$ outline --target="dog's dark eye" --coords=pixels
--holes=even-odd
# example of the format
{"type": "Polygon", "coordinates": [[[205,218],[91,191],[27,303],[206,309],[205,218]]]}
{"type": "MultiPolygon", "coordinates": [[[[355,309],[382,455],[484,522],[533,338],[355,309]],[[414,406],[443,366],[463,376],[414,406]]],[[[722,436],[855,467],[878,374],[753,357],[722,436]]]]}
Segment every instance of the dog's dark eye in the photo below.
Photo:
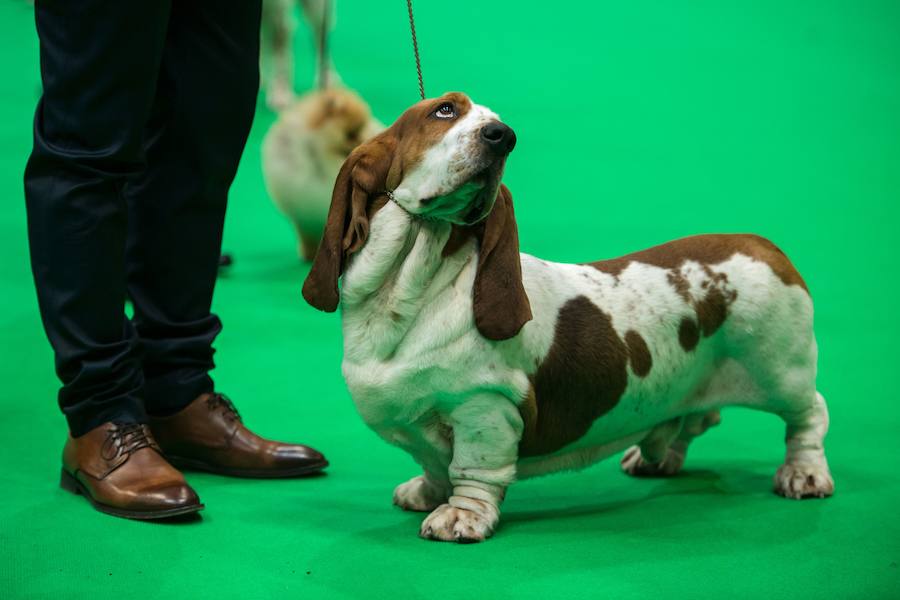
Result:
{"type": "Polygon", "coordinates": [[[456,115],[453,105],[450,103],[442,103],[434,113],[435,117],[447,119],[455,117],[456,115]]]}

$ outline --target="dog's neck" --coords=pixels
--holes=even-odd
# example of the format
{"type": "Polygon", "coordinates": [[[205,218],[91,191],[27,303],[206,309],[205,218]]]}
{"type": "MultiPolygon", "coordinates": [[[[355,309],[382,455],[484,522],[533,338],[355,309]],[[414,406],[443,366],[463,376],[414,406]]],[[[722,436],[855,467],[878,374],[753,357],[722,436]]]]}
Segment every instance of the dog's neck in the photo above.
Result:
{"type": "Polygon", "coordinates": [[[445,222],[416,219],[394,202],[389,202],[372,217],[368,239],[364,247],[352,258],[343,278],[341,294],[346,359],[361,358],[385,360],[394,355],[409,330],[419,317],[424,306],[449,287],[454,285],[467,265],[474,269],[476,250],[474,238],[449,257],[443,257],[443,251],[451,232],[451,225],[445,222]]]}

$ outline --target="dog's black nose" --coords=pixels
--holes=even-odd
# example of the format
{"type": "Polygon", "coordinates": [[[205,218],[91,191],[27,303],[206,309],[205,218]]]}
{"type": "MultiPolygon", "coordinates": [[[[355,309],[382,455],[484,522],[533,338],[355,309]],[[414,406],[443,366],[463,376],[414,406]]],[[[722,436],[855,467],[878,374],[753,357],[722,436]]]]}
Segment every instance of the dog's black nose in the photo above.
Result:
{"type": "Polygon", "coordinates": [[[506,125],[498,121],[494,121],[484,126],[481,131],[481,137],[496,153],[508,153],[512,151],[516,142],[516,136],[512,129],[506,125]]]}

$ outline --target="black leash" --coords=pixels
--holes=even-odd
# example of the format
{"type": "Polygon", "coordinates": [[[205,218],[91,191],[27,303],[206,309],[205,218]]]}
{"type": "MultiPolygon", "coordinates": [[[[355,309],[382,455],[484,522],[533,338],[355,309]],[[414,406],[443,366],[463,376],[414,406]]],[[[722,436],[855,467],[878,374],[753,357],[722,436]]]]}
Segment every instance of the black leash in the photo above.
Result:
{"type": "Polygon", "coordinates": [[[412,0],[407,0],[408,11],[413,47],[418,78],[418,83],[421,99],[425,99],[425,94],[421,66],[418,45],[415,27],[412,4],[412,0]]]}

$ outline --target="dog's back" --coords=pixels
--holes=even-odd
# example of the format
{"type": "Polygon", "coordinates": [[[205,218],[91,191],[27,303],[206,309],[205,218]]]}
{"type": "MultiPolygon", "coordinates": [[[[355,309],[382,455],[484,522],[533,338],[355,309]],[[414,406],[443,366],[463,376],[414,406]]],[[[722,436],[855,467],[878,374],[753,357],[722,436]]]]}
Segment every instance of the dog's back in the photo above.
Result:
{"type": "MultiPolygon", "coordinates": [[[[536,319],[522,331],[522,336],[547,340],[552,329],[552,339],[531,376],[532,389],[522,411],[526,426],[519,454],[533,464],[541,461],[527,457],[550,456],[610,442],[688,415],[701,414],[735,403],[784,413],[815,403],[816,346],[812,328],[812,304],[805,283],[785,255],[766,239],[749,235],[709,235],[686,238],[616,259],[580,265],[559,265],[523,256],[523,277],[536,319]]],[[[538,347],[534,340],[525,340],[527,346],[538,347]]],[[[539,470],[554,469],[552,461],[539,470]]]]}

